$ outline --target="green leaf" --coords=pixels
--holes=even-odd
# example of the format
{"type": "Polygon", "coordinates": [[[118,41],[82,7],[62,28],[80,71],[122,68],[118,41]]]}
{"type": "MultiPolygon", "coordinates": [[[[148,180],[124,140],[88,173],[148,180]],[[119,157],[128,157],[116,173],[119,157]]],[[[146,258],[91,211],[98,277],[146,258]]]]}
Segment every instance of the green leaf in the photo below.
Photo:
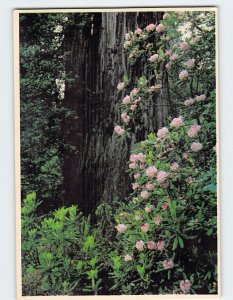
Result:
{"type": "Polygon", "coordinates": [[[210,184],[203,187],[203,189],[204,191],[208,191],[214,193],[216,193],[217,189],[216,185],[214,184],[210,184]]]}
{"type": "Polygon", "coordinates": [[[179,235],[178,237],[180,248],[184,248],[184,244],[183,240],[179,235]]]}
{"type": "Polygon", "coordinates": [[[173,242],[173,246],[172,250],[175,250],[177,248],[178,244],[178,240],[177,236],[176,236],[173,242]]]}

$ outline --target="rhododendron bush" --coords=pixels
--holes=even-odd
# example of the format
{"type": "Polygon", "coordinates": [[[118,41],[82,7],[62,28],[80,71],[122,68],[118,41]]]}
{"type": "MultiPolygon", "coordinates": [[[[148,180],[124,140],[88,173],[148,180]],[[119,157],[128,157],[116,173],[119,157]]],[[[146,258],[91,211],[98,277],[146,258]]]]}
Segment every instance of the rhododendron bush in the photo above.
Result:
{"type": "Polygon", "coordinates": [[[169,116],[157,130],[149,133],[146,138],[141,138],[139,143],[131,144],[127,173],[131,180],[132,188],[126,199],[116,199],[111,203],[101,203],[96,209],[94,221],[78,212],[76,206],[61,208],[50,214],[38,217],[35,212],[39,204],[34,193],[24,199],[22,211],[22,249],[25,293],[30,295],[69,294],[129,294],[218,294],[217,224],[216,123],[215,27],[215,16],[213,12],[164,12],[161,22],[148,24],[142,28],[138,27],[126,33],[122,48],[127,58],[128,68],[115,87],[120,113],[113,129],[113,138],[127,141],[136,130],[137,126],[145,121],[144,116],[152,106],[162,113],[165,105],[169,112],[169,116]],[[168,85],[166,91],[171,102],[162,104],[156,100],[164,97],[164,80],[166,76],[168,85]],[[136,66],[138,72],[130,73],[136,66]]]}
{"type": "MultiPolygon", "coordinates": [[[[214,20],[210,14],[185,13],[178,16],[174,13],[166,13],[161,23],[154,26],[150,24],[144,29],[128,33],[124,44],[132,64],[143,58],[144,67],[152,71],[149,78],[139,77],[138,84],[122,100],[122,124],[119,131],[116,125],[115,132],[119,135],[130,134],[130,120],[136,119],[138,114],[142,113],[144,103],[151,100],[153,93],[159,93],[161,87],[162,67],[165,63],[169,78],[169,89],[175,108],[174,118],[169,118],[165,126],[150,134],[132,153],[129,159],[129,173],[132,178],[132,192],[125,207],[120,209],[116,216],[117,232],[116,254],[121,258],[120,269],[113,265],[115,285],[115,289],[122,289],[127,293],[189,293],[213,293],[217,291],[216,214],[217,207],[216,198],[216,160],[215,83],[214,20]],[[156,35],[154,45],[147,41],[156,35]]],[[[127,86],[120,82],[120,90],[126,90],[127,86]]]]}

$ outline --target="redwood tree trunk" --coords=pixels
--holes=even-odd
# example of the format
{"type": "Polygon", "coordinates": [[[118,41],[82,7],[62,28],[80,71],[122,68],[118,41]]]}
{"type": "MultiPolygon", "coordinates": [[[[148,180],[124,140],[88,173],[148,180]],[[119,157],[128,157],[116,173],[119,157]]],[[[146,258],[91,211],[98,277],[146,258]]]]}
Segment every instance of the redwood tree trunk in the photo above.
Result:
{"type": "Polygon", "coordinates": [[[66,142],[76,147],[76,154],[66,150],[64,154],[64,180],[65,200],[66,204],[78,204],[79,208],[86,213],[92,213],[100,201],[110,202],[117,197],[124,199],[130,191],[130,178],[126,172],[131,145],[145,139],[148,133],[156,131],[164,122],[169,112],[169,96],[167,88],[167,75],[164,71],[163,80],[163,89],[160,97],[154,98],[154,103],[146,108],[139,125],[133,129],[132,138],[116,138],[113,134],[114,125],[119,123],[120,117],[119,103],[121,99],[116,92],[116,84],[121,80],[124,73],[128,73],[132,79],[141,74],[140,65],[129,69],[126,56],[122,45],[125,33],[138,27],[143,27],[148,24],[158,22],[162,17],[162,13],[97,13],[93,15],[92,25],[81,29],[72,29],[65,35],[65,48],[71,55],[65,71],[74,73],[75,82],[66,85],[64,104],[67,108],[74,110],[77,118],[72,117],[64,119],[63,136],[66,142]]]}

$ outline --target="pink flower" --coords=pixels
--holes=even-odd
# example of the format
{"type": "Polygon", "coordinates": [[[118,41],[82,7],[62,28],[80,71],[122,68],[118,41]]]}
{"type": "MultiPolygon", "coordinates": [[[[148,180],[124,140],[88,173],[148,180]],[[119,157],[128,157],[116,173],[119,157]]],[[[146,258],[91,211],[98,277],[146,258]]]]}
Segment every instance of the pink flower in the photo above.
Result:
{"type": "Polygon", "coordinates": [[[156,27],[156,25],[154,24],[150,24],[148,25],[147,25],[145,29],[147,30],[145,31],[151,32],[149,31],[154,31],[156,27]]]}
{"type": "Polygon", "coordinates": [[[134,260],[132,259],[134,258],[130,255],[128,254],[124,256],[124,261],[126,262],[134,260]]]}
{"type": "Polygon", "coordinates": [[[151,206],[146,206],[145,208],[145,212],[148,213],[152,212],[155,208],[154,205],[149,205],[151,206]]]}
{"type": "Polygon", "coordinates": [[[136,169],[137,165],[137,164],[133,162],[129,164],[129,169],[136,169]]]}
{"type": "Polygon", "coordinates": [[[133,183],[132,185],[132,189],[135,190],[139,188],[140,187],[139,183],[133,183]]]}
{"type": "Polygon", "coordinates": [[[135,246],[138,251],[142,251],[144,248],[144,242],[142,240],[138,240],[140,241],[137,241],[135,246]]]}
{"type": "Polygon", "coordinates": [[[164,203],[163,203],[161,207],[162,207],[163,210],[167,210],[169,206],[170,205],[166,202],[164,203]]]}
{"type": "Polygon", "coordinates": [[[150,195],[148,192],[148,191],[145,190],[140,193],[142,194],[140,194],[143,199],[148,199],[150,195]]]}
{"type": "Polygon", "coordinates": [[[146,188],[149,192],[150,191],[154,190],[155,186],[153,183],[148,183],[146,184],[146,188]]]}
{"type": "Polygon", "coordinates": [[[162,263],[163,267],[165,270],[170,269],[174,267],[174,264],[172,260],[171,259],[169,260],[164,260],[162,263]]]}
{"type": "Polygon", "coordinates": [[[152,86],[148,88],[148,92],[150,92],[150,93],[155,91],[156,90],[155,86],[152,86]]]}
{"type": "Polygon", "coordinates": [[[119,84],[118,82],[117,88],[119,91],[123,90],[125,86],[124,82],[120,82],[119,84]]]}
{"type": "Polygon", "coordinates": [[[193,142],[190,146],[192,151],[195,152],[200,152],[198,151],[202,150],[203,146],[201,143],[197,142],[193,142]]]}
{"type": "Polygon", "coordinates": [[[166,50],[165,49],[166,54],[170,56],[172,55],[172,50],[170,49],[166,50]]]}
{"type": "Polygon", "coordinates": [[[166,69],[169,69],[170,68],[170,64],[168,62],[165,66],[166,69]]]}
{"type": "Polygon", "coordinates": [[[127,41],[125,41],[123,47],[124,45],[125,50],[126,49],[131,45],[131,41],[129,40],[127,41]]]}
{"type": "Polygon", "coordinates": [[[122,101],[124,105],[125,104],[126,105],[130,103],[131,101],[131,99],[129,95],[128,95],[124,97],[122,101]]]}
{"type": "Polygon", "coordinates": [[[134,99],[134,103],[138,103],[141,102],[141,97],[137,98],[135,101],[134,99]]]}
{"type": "Polygon", "coordinates": [[[158,33],[163,32],[165,28],[163,24],[159,24],[156,28],[156,32],[158,33]]]}
{"type": "Polygon", "coordinates": [[[188,71],[186,70],[184,70],[180,72],[179,77],[180,80],[183,80],[188,77],[188,71]]]}
{"type": "Polygon", "coordinates": [[[169,16],[170,18],[170,14],[169,13],[165,13],[163,16],[163,20],[166,20],[169,16]]]}
{"type": "Polygon", "coordinates": [[[195,59],[191,59],[187,60],[184,64],[186,67],[190,69],[194,67],[195,63],[195,59]]]}
{"type": "Polygon", "coordinates": [[[126,112],[123,112],[121,115],[121,119],[126,123],[128,123],[130,121],[130,117],[128,116],[126,112]]]}
{"type": "Polygon", "coordinates": [[[149,224],[146,223],[141,226],[141,231],[145,233],[149,230],[149,224]]]}
{"type": "Polygon", "coordinates": [[[155,88],[158,89],[159,89],[163,86],[160,84],[155,84],[155,88]]]}
{"type": "Polygon", "coordinates": [[[116,227],[117,231],[120,233],[124,233],[127,227],[125,224],[118,224],[116,227]]]}
{"type": "Polygon", "coordinates": [[[189,293],[191,288],[191,282],[187,279],[185,280],[180,281],[180,287],[181,291],[185,294],[189,293]]]}
{"type": "Polygon", "coordinates": [[[135,111],[137,107],[138,106],[134,104],[130,106],[130,110],[135,111]]]}
{"type": "Polygon", "coordinates": [[[126,33],[125,36],[125,40],[127,40],[127,41],[131,39],[130,33],[126,33]]]}
{"type": "Polygon", "coordinates": [[[167,172],[163,171],[159,171],[157,175],[157,180],[160,184],[164,183],[167,179],[169,175],[167,172]]]}
{"type": "Polygon", "coordinates": [[[158,54],[155,54],[149,57],[151,58],[147,59],[151,62],[156,62],[154,61],[158,60],[159,56],[158,54]]]}
{"type": "Polygon", "coordinates": [[[146,176],[150,178],[152,178],[156,177],[157,173],[158,172],[156,167],[155,166],[151,166],[147,168],[146,171],[146,176]]]}
{"type": "Polygon", "coordinates": [[[139,93],[139,89],[138,88],[135,88],[130,92],[130,96],[135,96],[139,93]]]}
{"type": "Polygon", "coordinates": [[[163,139],[166,138],[166,137],[168,133],[169,132],[167,127],[164,127],[160,129],[157,131],[157,136],[159,139],[163,139]]]}
{"type": "Polygon", "coordinates": [[[134,179],[138,179],[140,177],[140,173],[135,173],[134,175],[134,179]]]}
{"type": "Polygon", "coordinates": [[[165,247],[165,242],[161,240],[162,241],[158,241],[157,244],[157,248],[159,251],[163,251],[165,247]]]}
{"type": "Polygon", "coordinates": [[[182,156],[183,158],[183,159],[187,160],[188,158],[188,154],[184,152],[182,156]]]}
{"type": "Polygon", "coordinates": [[[192,176],[189,176],[188,179],[189,184],[193,183],[194,180],[193,180],[192,176]]]}
{"type": "Polygon", "coordinates": [[[194,99],[190,98],[186,100],[185,99],[184,104],[186,106],[190,106],[195,102],[194,99]]]}
{"type": "Polygon", "coordinates": [[[155,219],[155,223],[158,227],[160,225],[162,218],[161,216],[156,216],[155,219]]]}
{"type": "Polygon", "coordinates": [[[183,43],[179,43],[181,44],[179,45],[181,50],[185,52],[186,51],[189,49],[189,44],[186,42],[181,42],[183,43]]]}
{"type": "Polygon", "coordinates": [[[170,167],[171,170],[174,171],[178,171],[179,169],[179,164],[177,162],[173,162],[171,166],[170,167]]]}
{"type": "Polygon", "coordinates": [[[196,96],[195,99],[197,102],[203,101],[207,98],[206,97],[203,93],[202,95],[196,96]]]}
{"type": "Polygon", "coordinates": [[[139,152],[136,156],[138,161],[142,162],[143,164],[145,161],[145,155],[144,154],[140,152],[140,154],[139,152]]]}
{"type": "Polygon", "coordinates": [[[171,123],[171,126],[174,127],[178,128],[183,125],[184,125],[183,118],[182,116],[177,117],[179,118],[174,118],[171,123]]]}
{"type": "Polygon", "coordinates": [[[142,29],[141,28],[137,28],[134,32],[135,34],[140,35],[142,33],[142,29]]]}
{"type": "Polygon", "coordinates": [[[157,247],[156,243],[153,241],[148,241],[147,244],[147,248],[150,250],[155,250],[157,247]]]}
{"type": "Polygon", "coordinates": [[[189,137],[196,137],[201,128],[201,126],[196,124],[194,126],[193,124],[190,128],[187,133],[189,137]]]}
{"type": "Polygon", "coordinates": [[[114,130],[117,134],[122,135],[126,132],[125,131],[121,126],[116,126],[115,125],[114,130]]]}
{"type": "Polygon", "coordinates": [[[142,171],[145,167],[145,164],[143,163],[140,164],[140,168],[142,171]]]}
{"type": "Polygon", "coordinates": [[[177,59],[178,59],[178,55],[174,53],[174,55],[173,53],[170,57],[170,60],[173,61],[177,59]]]}
{"type": "Polygon", "coordinates": [[[137,155],[135,154],[131,154],[130,157],[130,161],[133,162],[137,162],[138,158],[137,160],[137,155]]]}

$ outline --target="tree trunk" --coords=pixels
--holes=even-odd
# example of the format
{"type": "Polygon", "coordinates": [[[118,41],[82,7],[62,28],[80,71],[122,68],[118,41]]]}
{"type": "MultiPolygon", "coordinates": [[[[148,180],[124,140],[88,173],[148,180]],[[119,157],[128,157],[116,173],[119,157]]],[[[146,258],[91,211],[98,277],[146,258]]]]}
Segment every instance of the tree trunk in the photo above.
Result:
{"type": "Polygon", "coordinates": [[[119,104],[122,100],[116,92],[116,85],[125,73],[129,73],[131,78],[135,78],[141,71],[139,66],[129,69],[126,56],[122,45],[125,33],[138,27],[143,27],[148,24],[158,22],[162,17],[162,13],[97,13],[93,15],[92,26],[71,30],[65,35],[65,48],[71,55],[66,67],[66,73],[72,72],[76,81],[70,84],[66,83],[64,106],[75,111],[76,117],[64,118],[63,135],[65,142],[76,147],[78,153],[72,153],[66,149],[64,153],[64,165],[63,169],[64,177],[65,204],[78,204],[80,209],[86,213],[92,213],[100,201],[112,202],[114,198],[124,199],[131,190],[129,177],[126,171],[131,146],[136,143],[146,138],[147,134],[156,130],[163,125],[169,112],[169,106],[163,106],[169,104],[169,96],[167,88],[167,75],[164,71],[163,80],[163,89],[160,97],[154,98],[154,103],[146,108],[139,126],[135,127],[130,138],[117,138],[113,133],[114,126],[119,123],[120,117],[119,104]]]}

